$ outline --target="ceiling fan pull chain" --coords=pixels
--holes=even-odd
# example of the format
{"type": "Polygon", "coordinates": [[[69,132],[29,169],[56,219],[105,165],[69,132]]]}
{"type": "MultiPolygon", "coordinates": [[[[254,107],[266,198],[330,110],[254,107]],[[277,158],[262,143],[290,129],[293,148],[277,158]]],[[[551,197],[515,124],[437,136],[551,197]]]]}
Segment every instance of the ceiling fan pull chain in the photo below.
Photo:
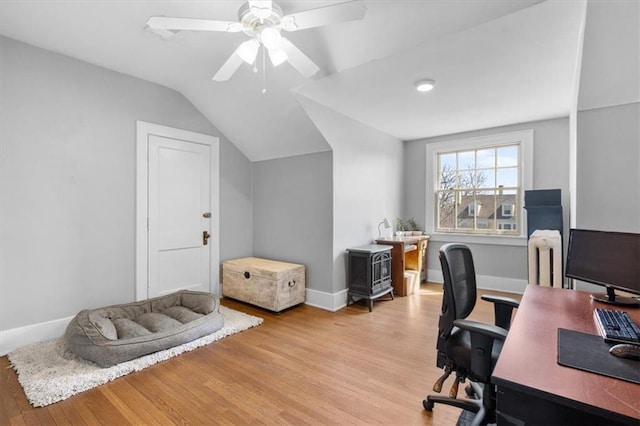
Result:
{"type": "MultiPolygon", "coordinates": [[[[258,72],[257,63],[257,52],[259,51],[256,51],[256,55],[253,62],[253,66],[252,70],[255,74],[256,73],[258,72]]],[[[260,45],[258,45],[258,50],[260,47],[260,45]]]]}
{"type": "Polygon", "coordinates": [[[265,56],[266,56],[265,52],[266,48],[262,45],[262,81],[263,85],[262,92],[263,96],[266,92],[266,63],[265,56]]]}

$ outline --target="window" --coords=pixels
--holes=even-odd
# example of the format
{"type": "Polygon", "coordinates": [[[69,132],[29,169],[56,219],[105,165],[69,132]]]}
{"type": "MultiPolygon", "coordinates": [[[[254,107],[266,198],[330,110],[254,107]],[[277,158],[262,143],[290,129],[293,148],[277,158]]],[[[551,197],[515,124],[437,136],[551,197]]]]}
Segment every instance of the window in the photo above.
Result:
{"type": "Polygon", "coordinates": [[[476,215],[476,211],[478,211],[480,210],[480,206],[477,202],[473,202],[468,205],[468,215],[471,217],[475,217],[476,215]]]}
{"type": "MultiPolygon", "coordinates": [[[[521,191],[519,167],[520,167],[520,143],[471,149],[437,152],[438,186],[435,192],[437,207],[437,231],[444,232],[456,231],[461,232],[475,232],[479,230],[486,233],[511,230],[511,226],[497,226],[504,223],[504,206],[512,206],[516,204],[521,191]]],[[[517,220],[511,208],[509,216],[509,225],[517,220]]]]}
{"type": "Polygon", "coordinates": [[[502,212],[502,216],[505,217],[512,217],[513,215],[513,210],[514,204],[510,203],[503,203],[501,206],[502,212]]]}
{"type": "Polygon", "coordinates": [[[425,222],[429,228],[429,232],[437,234],[462,234],[494,236],[522,236],[519,231],[524,228],[520,214],[524,190],[530,188],[533,135],[533,130],[457,141],[427,144],[427,164],[433,164],[432,168],[427,167],[427,217],[425,222]]]}

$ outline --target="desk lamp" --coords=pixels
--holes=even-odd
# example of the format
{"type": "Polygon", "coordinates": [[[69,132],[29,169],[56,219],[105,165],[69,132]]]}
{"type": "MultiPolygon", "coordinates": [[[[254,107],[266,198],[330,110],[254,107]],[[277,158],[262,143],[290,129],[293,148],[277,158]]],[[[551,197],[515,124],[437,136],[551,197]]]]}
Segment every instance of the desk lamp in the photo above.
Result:
{"type": "Polygon", "coordinates": [[[379,233],[379,237],[382,237],[380,226],[383,225],[384,225],[385,230],[391,228],[391,226],[387,218],[386,217],[379,223],[378,227],[379,233]]]}

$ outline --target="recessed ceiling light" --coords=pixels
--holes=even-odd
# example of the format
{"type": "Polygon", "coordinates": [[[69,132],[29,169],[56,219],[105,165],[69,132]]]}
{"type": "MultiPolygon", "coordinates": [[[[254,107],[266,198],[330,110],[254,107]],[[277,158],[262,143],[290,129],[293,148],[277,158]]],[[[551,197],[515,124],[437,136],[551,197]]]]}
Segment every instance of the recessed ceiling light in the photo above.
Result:
{"type": "Polygon", "coordinates": [[[416,90],[420,92],[427,92],[432,90],[435,86],[435,81],[430,79],[422,79],[424,80],[417,81],[415,84],[416,90]]]}

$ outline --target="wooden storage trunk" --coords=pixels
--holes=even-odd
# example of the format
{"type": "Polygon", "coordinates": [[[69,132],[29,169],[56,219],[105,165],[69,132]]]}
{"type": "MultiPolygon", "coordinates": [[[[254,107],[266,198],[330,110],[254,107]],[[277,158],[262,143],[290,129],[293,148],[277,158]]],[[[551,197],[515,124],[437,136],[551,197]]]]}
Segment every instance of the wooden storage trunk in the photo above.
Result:
{"type": "Polygon", "coordinates": [[[296,264],[252,257],[223,261],[223,295],[277,312],[287,308],[304,302],[306,294],[305,281],[305,266],[296,264]]]}

